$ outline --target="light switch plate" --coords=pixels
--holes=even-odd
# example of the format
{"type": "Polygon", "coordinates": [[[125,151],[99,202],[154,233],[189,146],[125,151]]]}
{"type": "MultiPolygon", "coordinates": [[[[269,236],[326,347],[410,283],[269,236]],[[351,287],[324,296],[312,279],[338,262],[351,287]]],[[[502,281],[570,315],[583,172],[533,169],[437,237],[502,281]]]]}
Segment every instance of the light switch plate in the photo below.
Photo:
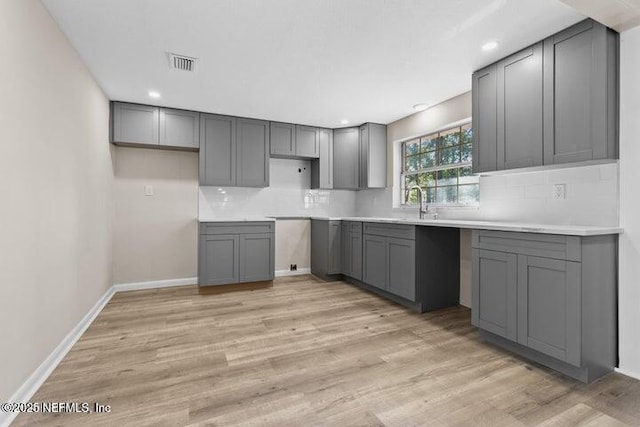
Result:
{"type": "Polygon", "coordinates": [[[554,184],[553,189],[553,193],[552,195],[553,199],[558,200],[565,199],[566,197],[566,184],[554,184]]]}
{"type": "Polygon", "coordinates": [[[145,196],[153,196],[154,192],[153,187],[152,185],[145,185],[145,189],[144,187],[145,192],[145,196]]]}

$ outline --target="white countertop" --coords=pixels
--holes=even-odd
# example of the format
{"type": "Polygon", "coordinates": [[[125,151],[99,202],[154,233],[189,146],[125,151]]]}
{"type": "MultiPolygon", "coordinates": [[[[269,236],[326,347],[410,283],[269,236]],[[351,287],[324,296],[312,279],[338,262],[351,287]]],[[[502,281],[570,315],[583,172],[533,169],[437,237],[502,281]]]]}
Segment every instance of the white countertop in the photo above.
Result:
{"type": "Polygon", "coordinates": [[[399,218],[353,217],[312,217],[312,219],[337,220],[389,223],[445,227],[505,231],[550,234],[585,236],[589,236],[613,234],[620,234],[623,232],[622,228],[616,227],[589,226],[573,225],[554,225],[499,221],[467,220],[435,219],[399,218]]]}
{"type": "Polygon", "coordinates": [[[275,218],[267,217],[253,217],[249,216],[243,217],[209,217],[203,216],[198,218],[198,222],[259,222],[268,221],[273,222],[277,220],[275,218]]]}

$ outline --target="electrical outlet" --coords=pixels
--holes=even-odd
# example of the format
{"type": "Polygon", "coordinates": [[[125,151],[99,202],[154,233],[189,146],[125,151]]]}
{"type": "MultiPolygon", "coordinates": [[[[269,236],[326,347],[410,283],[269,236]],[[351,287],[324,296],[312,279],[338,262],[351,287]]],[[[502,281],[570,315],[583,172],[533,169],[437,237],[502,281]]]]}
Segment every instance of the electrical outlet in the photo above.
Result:
{"type": "Polygon", "coordinates": [[[144,189],[145,191],[145,196],[153,196],[154,194],[154,190],[152,185],[145,185],[144,189]]]}
{"type": "Polygon", "coordinates": [[[553,196],[552,194],[553,199],[558,200],[567,198],[566,197],[566,184],[554,184],[553,189],[553,196]]]}
{"type": "Polygon", "coordinates": [[[291,264],[290,267],[290,271],[297,271],[297,264],[291,264]]]}

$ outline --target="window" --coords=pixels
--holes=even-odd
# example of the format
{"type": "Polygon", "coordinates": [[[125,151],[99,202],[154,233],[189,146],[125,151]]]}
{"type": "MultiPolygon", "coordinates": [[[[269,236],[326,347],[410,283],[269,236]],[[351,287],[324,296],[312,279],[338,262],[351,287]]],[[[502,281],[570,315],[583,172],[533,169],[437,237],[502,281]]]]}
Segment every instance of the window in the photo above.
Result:
{"type": "Polygon", "coordinates": [[[471,123],[424,136],[402,143],[402,174],[401,181],[402,185],[403,203],[408,204],[418,204],[418,192],[414,190],[409,193],[409,188],[415,185],[420,186],[424,191],[426,203],[449,205],[474,205],[478,203],[479,189],[478,177],[473,175],[472,168],[472,148],[471,141],[472,131],[471,123]]]}

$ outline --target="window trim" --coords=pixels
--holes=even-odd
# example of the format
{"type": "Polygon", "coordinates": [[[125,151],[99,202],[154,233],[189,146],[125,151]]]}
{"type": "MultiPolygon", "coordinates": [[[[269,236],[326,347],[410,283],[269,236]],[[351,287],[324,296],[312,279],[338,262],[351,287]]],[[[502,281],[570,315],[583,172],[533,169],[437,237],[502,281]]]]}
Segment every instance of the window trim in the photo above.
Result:
{"type": "MultiPolygon", "coordinates": [[[[406,144],[416,139],[420,140],[426,136],[440,134],[472,124],[472,119],[469,118],[458,122],[453,123],[448,126],[429,132],[422,133],[399,141],[400,145],[400,195],[400,208],[414,208],[419,205],[416,203],[409,203],[404,200],[404,195],[406,190],[405,183],[405,177],[415,175],[438,172],[442,170],[459,169],[472,166],[474,161],[461,162],[444,165],[437,165],[411,172],[405,172],[406,162],[406,144]]],[[[479,204],[479,200],[475,203],[446,203],[430,202],[428,206],[439,207],[454,207],[477,208],[479,204]]],[[[454,186],[459,188],[461,185],[457,182],[454,186]]],[[[460,147],[464,144],[459,144],[451,147],[460,147]]],[[[446,186],[436,186],[431,188],[448,187],[446,186]]],[[[438,153],[437,147],[434,152],[438,153]]],[[[469,183],[463,185],[474,185],[469,183]]]]}

